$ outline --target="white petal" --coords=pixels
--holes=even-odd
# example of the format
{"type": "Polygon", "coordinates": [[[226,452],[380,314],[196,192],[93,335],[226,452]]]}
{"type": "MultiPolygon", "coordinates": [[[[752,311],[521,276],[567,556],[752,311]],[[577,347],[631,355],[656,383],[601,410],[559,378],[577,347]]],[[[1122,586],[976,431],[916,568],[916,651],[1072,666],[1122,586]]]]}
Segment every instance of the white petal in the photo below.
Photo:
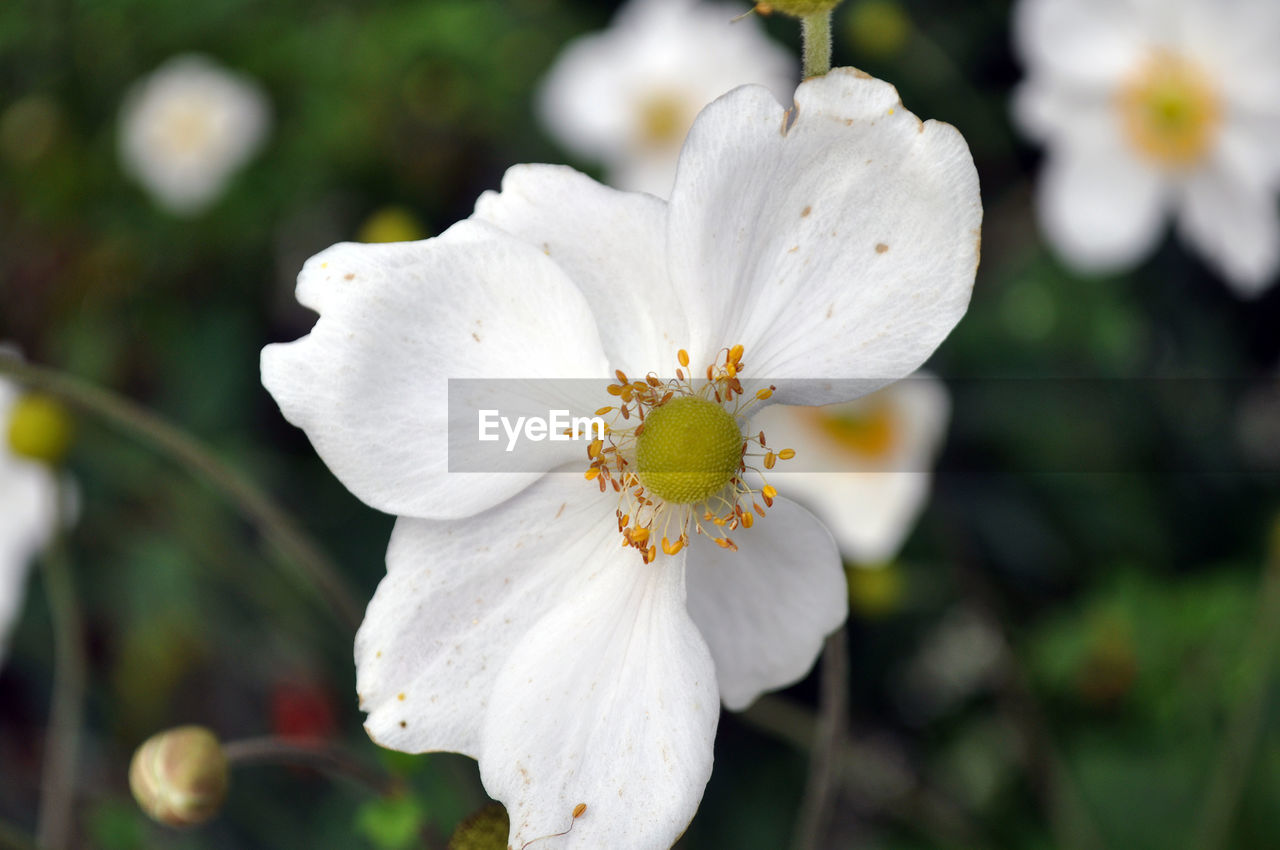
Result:
{"type": "Polygon", "coordinates": [[[929,374],[921,373],[852,402],[816,408],[775,405],[761,411],[754,419],[750,430],[764,430],[770,446],[792,448],[798,453],[794,459],[780,464],[768,477],[778,491],[808,507],[830,529],[843,554],[854,563],[879,564],[895,558],[925,503],[931,483],[930,471],[945,434],[950,404],[944,384],[929,374]],[[882,455],[859,452],[838,441],[822,428],[819,416],[866,416],[880,404],[889,405],[888,420],[893,431],[882,455]]]}
{"type": "Polygon", "coordinates": [[[795,123],[784,132],[784,112],[764,88],[740,87],[704,109],[686,141],[670,205],[669,245],[672,277],[690,312],[691,329],[713,328],[690,349],[696,363],[709,361],[720,347],[744,344],[750,374],[768,379],[839,378],[856,382],[832,389],[815,383],[779,387],[778,402],[814,404],[845,400],[913,372],[946,336],[966,310],[978,261],[981,209],[976,170],[963,137],[950,125],[921,121],[903,108],[893,87],[851,69],[838,69],[798,87],[795,123]]]}
{"type": "MultiPolygon", "coordinates": [[[[464,220],[433,240],[379,245],[338,244],[310,259],[299,276],[298,300],[322,314],[310,334],[292,343],[266,346],[262,355],[262,379],[288,420],[305,431],[322,458],[349,489],[372,507],[397,515],[441,518],[466,516],[496,504],[531,483],[543,471],[581,457],[582,444],[572,441],[532,443],[524,450],[504,455],[501,441],[482,444],[465,436],[476,433],[476,424],[461,421],[469,406],[449,403],[450,379],[566,379],[605,376],[607,365],[588,304],[570,280],[545,254],[484,223],[464,220]],[[508,462],[511,472],[458,472],[508,462]]],[[[600,396],[581,381],[530,380],[513,386],[510,380],[483,385],[504,398],[495,407],[516,412],[562,407],[580,413],[598,406],[600,396]]]]}
{"type": "Polygon", "coordinates": [[[520,165],[509,169],[503,179],[501,193],[485,192],[477,202],[475,217],[490,222],[547,254],[563,269],[583,293],[601,329],[602,341],[611,365],[637,377],[654,370],[664,374],[674,368],[677,350],[687,344],[688,333],[679,299],[668,278],[666,260],[666,204],[657,198],[613,190],[570,168],[547,165],[520,165]]]}
{"type": "Polygon", "coordinates": [[[504,802],[510,815],[512,847],[574,826],[568,835],[545,844],[562,850],[647,850],[672,846],[695,812],[711,772],[713,742],[719,711],[714,668],[707,646],[685,609],[684,557],[663,557],[645,566],[632,550],[620,551],[613,559],[598,562],[565,599],[523,639],[499,676],[485,721],[480,762],[482,780],[490,795],[504,802]],[[588,807],[582,818],[572,822],[571,813],[580,802],[588,807]]]}
{"type": "Polygon", "coordinates": [[[1146,17],[1131,4],[1114,0],[1025,0],[1015,5],[1013,20],[1014,44],[1025,65],[1058,81],[1080,86],[1106,89],[1141,61],[1150,37],[1146,17]]]}
{"type": "Polygon", "coordinates": [[[1040,223],[1047,240],[1068,264],[1085,273],[1118,272],[1134,265],[1153,250],[1163,230],[1168,191],[1165,176],[1135,159],[1120,145],[1099,144],[1088,148],[1066,147],[1050,151],[1042,173],[1037,198],[1040,223]]]}
{"type": "Polygon", "coordinates": [[[1209,169],[1186,180],[1179,218],[1179,229],[1182,236],[1199,250],[1225,278],[1234,291],[1241,297],[1257,297],[1273,283],[1280,265],[1280,219],[1273,194],[1264,187],[1234,181],[1220,169],[1209,169]]]}
{"type": "Polygon", "coordinates": [[[711,649],[722,701],[728,709],[742,710],[752,703],[762,692],[783,687],[804,678],[821,651],[825,638],[846,620],[848,594],[840,557],[829,532],[814,516],[786,498],[778,498],[767,515],[750,528],[734,532],[739,552],[723,550],[702,536],[694,536],[688,558],[688,609],[711,649]]]}
{"type": "Polygon", "coordinates": [[[616,558],[620,542],[613,512],[617,504],[576,473],[551,473],[529,489],[483,514],[456,521],[399,519],[387,555],[388,572],[376,591],[356,639],[357,690],[370,736],[382,746],[410,752],[445,750],[480,756],[480,725],[500,669],[537,620],[563,599],[577,593],[577,583],[595,567],[616,558]]]}

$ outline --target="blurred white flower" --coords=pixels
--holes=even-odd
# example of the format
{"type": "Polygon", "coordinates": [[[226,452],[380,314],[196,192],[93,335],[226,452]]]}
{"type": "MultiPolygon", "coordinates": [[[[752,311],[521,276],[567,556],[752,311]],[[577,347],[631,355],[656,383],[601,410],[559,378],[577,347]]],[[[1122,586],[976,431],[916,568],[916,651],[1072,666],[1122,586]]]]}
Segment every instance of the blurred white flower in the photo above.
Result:
{"type": "MultiPolygon", "coordinates": [[[[12,450],[10,435],[13,413],[20,397],[18,386],[0,378],[0,510],[0,664],[5,657],[8,636],[21,609],[27,574],[33,559],[51,540],[58,517],[58,490],[55,475],[47,465],[17,454],[12,450]]],[[[12,356],[1,348],[0,356],[12,356]]]]}
{"type": "Polygon", "coordinates": [[[1084,271],[1117,271],[1133,266],[1152,250],[1162,233],[1167,215],[1175,215],[1180,235],[1206,257],[1240,296],[1254,296],[1268,286],[1280,265],[1280,225],[1275,196],[1280,184],[1280,12],[1280,3],[1270,0],[1021,0],[1015,11],[1013,35],[1028,74],[1014,98],[1014,115],[1026,133],[1048,147],[1038,198],[1041,223],[1048,239],[1066,261],[1084,271]]]}
{"type": "Polygon", "coordinates": [[[770,444],[796,449],[797,460],[790,468],[780,468],[769,478],[778,490],[812,510],[831,530],[845,558],[860,565],[882,566],[895,557],[923,507],[929,492],[932,467],[946,431],[950,407],[948,392],[940,380],[925,373],[918,373],[877,392],[849,402],[820,407],[771,406],[756,416],[755,425],[766,432],[770,444]]]}
{"type": "Polygon", "coordinates": [[[727,3],[703,3],[692,0],[632,0],[619,10],[608,30],[580,37],[565,48],[543,82],[538,106],[544,125],[563,146],[582,158],[604,163],[609,183],[619,189],[647,192],[665,198],[670,194],[680,149],[697,113],[708,103],[738,85],[753,83],[769,87],[781,103],[789,105],[798,75],[798,63],[790,53],[767,37],[754,15],[735,21],[748,7],[727,3]]]}
{"type": "Polygon", "coordinates": [[[270,109],[266,96],[255,82],[219,67],[202,56],[189,55],[173,58],[129,90],[121,110],[119,147],[124,168],[142,184],[161,206],[177,214],[195,214],[218,198],[230,176],[261,147],[270,126],[270,109]]]}
{"type": "Polygon", "coordinates": [[[374,245],[338,244],[308,261],[298,279],[298,299],[321,314],[310,335],[263,350],[263,383],[337,476],[367,504],[398,516],[382,581],[356,638],[357,686],[370,735],[382,745],[413,752],[449,750],[477,757],[484,786],[510,812],[512,847],[573,827],[556,848],[670,848],[693,816],[710,773],[720,702],[735,710],[803,676],[846,612],[847,596],[837,546],[817,519],[745,470],[742,453],[756,449],[738,399],[766,401],[756,380],[777,381],[776,402],[814,405],[846,400],[914,372],[966,311],[977,265],[982,211],[977,176],[967,145],[956,129],[909,114],[891,86],[847,68],[799,85],[793,124],[767,88],[744,85],[706,107],[688,134],[670,201],[609,189],[566,167],[516,166],[497,192],[482,195],[472,218],[427,241],[374,245]],[[518,379],[507,405],[616,416],[608,440],[539,442],[538,467],[513,452],[500,472],[458,472],[479,449],[473,417],[460,423],[472,440],[451,441],[451,379],[518,379]],[[642,402],[648,415],[621,417],[617,406],[642,402]]]}

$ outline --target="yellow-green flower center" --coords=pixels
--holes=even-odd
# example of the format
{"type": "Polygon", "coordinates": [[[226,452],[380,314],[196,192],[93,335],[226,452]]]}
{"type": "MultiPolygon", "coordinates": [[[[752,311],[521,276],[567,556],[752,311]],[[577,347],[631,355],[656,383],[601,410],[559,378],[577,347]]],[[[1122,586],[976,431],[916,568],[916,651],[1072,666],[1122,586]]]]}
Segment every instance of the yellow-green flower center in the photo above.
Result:
{"type": "Polygon", "coordinates": [[[696,395],[674,398],[649,412],[636,442],[636,458],[638,477],[649,491],[666,501],[677,504],[694,504],[709,498],[727,485],[740,469],[744,439],[734,417],[720,405],[696,395]]]}
{"type": "Polygon", "coordinates": [[[1215,140],[1221,118],[1220,101],[1207,76],[1196,66],[1187,60],[1171,53],[1160,51],[1153,54],[1121,88],[1117,102],[1123,127],[1130,142],[1139,154],[1168,168],[1185,168],[1201,161],[1215,140]]]}
{"type": "Polygon", "coordinates": [[[64,407],[53,399],[39,395],[22,395],[11,408],[7,432],[7,438],[10,450],[16,455],[54,465],[61,462],[71,445],[73,437],[73,427],[71,419],[64,407]]]}

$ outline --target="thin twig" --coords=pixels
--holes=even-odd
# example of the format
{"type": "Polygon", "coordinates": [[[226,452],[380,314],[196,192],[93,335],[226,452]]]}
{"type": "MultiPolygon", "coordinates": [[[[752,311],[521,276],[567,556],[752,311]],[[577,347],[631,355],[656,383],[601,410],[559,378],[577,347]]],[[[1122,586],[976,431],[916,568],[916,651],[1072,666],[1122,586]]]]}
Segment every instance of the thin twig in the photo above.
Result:
{"type": "Polygon", "coordinates": [[[1280,642],[1280,527],[1262,579],[1262,591],[1246,651],[1248,657],[1259,660],[1259,673],[1252,692],[1235,710],[1229,718],[1218,760],[1207,784],[1199,825],[1188,845],[1193,850],[1216,850],[1226,846],[1264,724],[1277,646],[1280,642]]]}
{"type": "MultiPolygon", "coordinates": [[[[41,778],[41,791],[36,833],[37,843],[51,850],[61,850],[68,846],[74,822],[72,811],[75,796],[76,766],[80,739],[87,672],[83,624],[62,532],[65,520],[60,514],[55,517],[56,538],[43,557],[44,584],[51,616],[54,656],[53,686],[41,778]]],[[[55,501],[60,506],[66,503],[60,491],[55,501]]]]}
{"type": "Polygon", "coordinates": [[[843,626],[827,639],[822,661],[820,709],[810,751],[810,768],[804,796],[792,839],[793,850],[820,850],[835,801],[840,780],[840,761],[848,735],[848,697],[850,677],[846,630],[843,626]]]}
{"type": "Polygon", "coordinates": [[[311,744],[294,742],[278,737],[269,736],[229,742],[223,745],[223,752],[231,766],[257,764],[278,764],[312,769],[333,776],[355,781],[381,796],[391,796],[402,792],[402,784],[395,778],[360,761],[345,749],[320,743],[311,744]]]}
{"type": "Polygon", "coordinates": [[[250,480],[218,459],[211,451],[186,433],[123,397],[52,369],[29,364],[10,357],[0,357],[0,372],[97,416],[162,453],[219,492],[242,512],[282,557],[299,570],[303,579],[322,596],[333,614],[343,625],[354,631],[362,620],[363,610],[336,567],[290,516],[250,480]]]}

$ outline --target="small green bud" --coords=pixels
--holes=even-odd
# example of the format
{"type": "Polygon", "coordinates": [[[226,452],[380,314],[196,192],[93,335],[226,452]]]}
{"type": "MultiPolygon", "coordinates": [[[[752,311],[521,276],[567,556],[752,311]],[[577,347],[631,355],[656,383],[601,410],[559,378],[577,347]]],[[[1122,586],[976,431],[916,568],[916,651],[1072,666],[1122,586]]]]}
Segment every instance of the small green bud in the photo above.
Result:
{"type": "Polygon", "coordinates": [[[494,803],[473,814],[460,823],[450,839],[447,850],[507,850],[507,841],[510,830],[509,817],[504,807],[500,804],[494,803]]]}
{"type": "Polygon", "coordinates": [[[767,14],[775,11],[795,17],[800,18],[832,11],[842,0],[768,0],[768,2],[761,2],[756,4],[756,11],[763,14],[767,14]]]}
{"type": "Polygon", "coordinates": [[[62,461],[71,445],[74,431],[71,417],[60,403],[48,397],[36,394],[21,396],[11,408],[8,425],[8,441],[11,451],[20,456],[54,465],[62,461]]]}
{"type": "Polygon", "coordinates": [[[904,583],[899,569],[892,563],[880,565],[871,565],[846,567],[850,607],[858,614],[867,619],[877,619],[889,615],[899,607],[904,597],[904,583]]]}
{"type": "Polygon", "coordinates": [[[912,24],[901,4],[895,0],[861,0],[850,9],[847,19],[846,30],[854,48],[864,55],[879,58],[886,58],[897,54],[905,45],[911,33],[912,24]]]}
{"type": "Polygon", "coordinates": [[[130,786],[137,803],[148,816],[160,823],[176,827],[195,826],[208,820],[218,813],[226,797],[229,781],[229,768],[220,741],[208,728],[191,725],[167,730],[151,737],[135,752],[129,771],[130,786]]]}
{"type": "Polygon", "coordinates": [[[427,236],[427,230],[412,211],[402,206],[387,206],[376,211],[362,224],[357,237],[358,241],[365,243],[389,243],[421,240],[427,236]]]}

